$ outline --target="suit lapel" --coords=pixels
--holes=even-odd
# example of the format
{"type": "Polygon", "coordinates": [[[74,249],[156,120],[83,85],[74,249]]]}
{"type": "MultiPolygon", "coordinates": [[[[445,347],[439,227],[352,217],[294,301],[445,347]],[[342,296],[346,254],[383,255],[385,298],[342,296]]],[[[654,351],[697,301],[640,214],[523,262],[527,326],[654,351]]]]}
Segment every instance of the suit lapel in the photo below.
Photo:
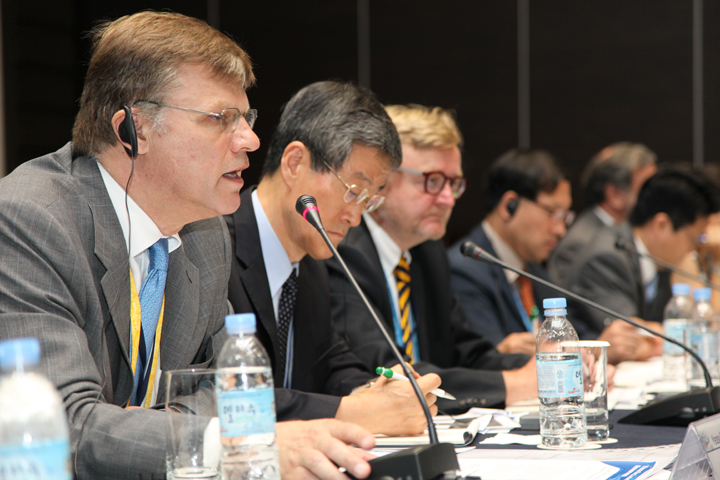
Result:
{"type": "Polygon", "coordinates": [[[170,254],[165,294],[163,320],[161,356],[161,366],[163,370],[177,369],[192,363],[194,359],[183,356],[190,352],[196,352],[197,348],[188,348],[188,345],[197,346],[203,341],[208,325],[198,323],[199,313],[199,273],[197,267],[191,263],[187,257],[183,245],[170,254]]]}
{"type": "MultiPolygon", "coordinates": [[[[363,219],[358,227],[353,228],[347,233],[348,242],[354,245],[366,258],[372,270],[371,274],[373,278],[381,278],[385,280],[385,274],[382,267],[377,249],[373,241],[366,223],[363,219]]],[[[375,286],[382,291],[377,295],[368,295],[369,297],[382,299],[378,306],[382,318],[391,332],[394,332],[393,314],[393,310],[389,295],[388,288],[397,288],[393,285],[387,286],[387,280],[375,286]]]]}
{"type": "MultiPolygon", "coordinates": [[[[507,280],[504,271],[501,267],[494,265],[489,266],[495,289],[495,296],[499,312],[501,313],[503,324],[508,326],[508,331],[518,331],[510,326],[515,325],[523,331],[526,329],[517,307],[517,303],[511,289],[513,288],[507,280]],[[502,306],[510,306],[506,309],[502,306]]],[[[498,256],[487,236],[481,226],[478,226],[476,230],[471,233],[472,241],[492,255],[496,257],[498,256]]]]}
{"type": "Polygon", "coordinates": [[[258,315],[258,320],[268,333],[273,348],[273,358],[277,358],[278,347],[276,319],[262,251],[257,223],[254,212],[251,195],[252,188],[241,195],[241,206],[233,215],[235,223],[235,253],[241,269],[240,278],[248,298],[253,305],[253,309],[258,315]]]}
{"type": "MultiPolygon", "coordinates": [[[[645,290],[642,279],[642,275],[640,267],[639,258],[631,253],[626,251],[622,252],[629,264],[632,275],[631,283],[636,286],[636,294],[638,310],[640,318],[647,318],[649,311],[649,306],[645,297],[645,290]]],[[[626,223],[618,227],[618,233],[634,247],[634,237],[630,225],[626,223]]]]}
{"type": "Polygon", "coordinates": [[[410,292],[413,318],[414,322],[414,328],[417,332],[418,346],[418,358],[422,359],[426,359],[430,358],[430,348],[429,339],[434,337],[428,330],[428,325],[432,322],[428,319],[429,313],[426,309],[428,303],[425,299],[428,291],[424,282],[424,276],[421,267],[420,262],[413,259],[410,266],[411,276],[410,292]]]}
{"type": "Polygon", "coordinates": [[[108,195],[95,159],[81,156],[73,161],[73,173],[84,186],[87,192],[87,197],[93,217],[95,237],[94,253],[106,270],[101,279],[101,286],[108,306],[110,317],[120,342],[121,348],[126,365],[130,369],[129,350],[130,328],[130,283],[128,253],[122,230],[112,203],[108,195]]]}

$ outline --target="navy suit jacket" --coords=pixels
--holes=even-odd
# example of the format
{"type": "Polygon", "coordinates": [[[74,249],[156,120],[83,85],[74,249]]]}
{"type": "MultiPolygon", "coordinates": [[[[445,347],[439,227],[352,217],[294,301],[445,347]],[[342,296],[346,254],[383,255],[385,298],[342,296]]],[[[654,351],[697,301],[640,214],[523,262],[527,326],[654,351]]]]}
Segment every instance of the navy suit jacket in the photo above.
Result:
{"type": "MultiPolygon", "coordinates": [[[[419,374],[438,373],[442,379],[442,387],[457,397],[458,401],[438,400],[439,409],[446,412],[464,411],[473,406],[496,406],[505,404],[505,385],[500,370],[519,368],[527,362],[528,357],[524,355],[506,355],[499,353],[489,341],[468,329],[465,316],[450,286],[448,262],[443,245],[438,241],[428,241],[410,250],[412,261],[410,266],[411,284],[411,301],[418,340],[418,350],[421,361],[412,365],[419,374]]],[[[333,315],[337,331],[345,336],[353,349],[368,367],[391,366],[397,363],[389,347],[357,293],[347,280],[339,265],[334,259],[326,261],[330,275],[333,315]]],[[[339,247],[339,251],[378,315],[390,332],[394,331],[392,308],[387,285],[376,247],[366,225],[363,221],[360,226],[351,229],[339,247]]]]}
{"type": "MultiPolygon", "coordinates": [[[[512,287],[508,282],[502,267],[464,257],[460,251],[460,245],[469,240],[492,255],[497,255],[482,227],[479,223],[467,237],[462,238],[448,250],[448,254],[452,273],[452,286],[459,298],[462,306],[468,317],[471,328],[475,331],[486,336],[496,345],[500,343],[510,333],[527,331],[512,291],[512,287]]],[[[534,282],[533,289],[536,304],[542,313],[542,299],[562,296],[549,288],[534,282]]],[[[528,264],[526,268],[529,273],[549,281],[548,273],[538,264],[528,264]]]]}
{"type": "MultiPolygon", "coordinates": [[[[327,273],[322,263],[307,256],[299,264],[298,288],[293,322],[294,328],[294,345],[292,389],[275,388],[276,407],[278,420],[325,418],[334,418],[342,396],[349,394],[352,389],[374,377],[357,357],[351,352],[349,347],[335,332],[330,317],[330,305],[327,273]]],[[[251,195],[252,187],[241,194],[241,207],[234,213],[225,217],[233,244],[232,266],[229,284],[228,297],[236,313],[251,312],[257,314],[257,336],[269,353],[275,378],[283,376],[275,374],[275,366],[278,353],[277,325],[251,195]]]]}

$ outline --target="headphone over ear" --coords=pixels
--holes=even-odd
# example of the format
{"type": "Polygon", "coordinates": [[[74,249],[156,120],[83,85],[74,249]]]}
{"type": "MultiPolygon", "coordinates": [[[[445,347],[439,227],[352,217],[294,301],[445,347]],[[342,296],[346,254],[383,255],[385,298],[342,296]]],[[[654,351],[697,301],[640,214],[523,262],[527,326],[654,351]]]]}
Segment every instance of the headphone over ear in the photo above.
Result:
{"type": "Polygon", "coordinates": [[[126,143],[130,144],[131,149],[124,147],[128,155],[133,160],[138,154],[138,145],[137,134],[132,114],[132,111],[130,107],[124,105],[122,108],[125,112],[125,118],[118,128],[118,133],[121,140],[126,143]]]}
{"type": "Polygon", "coordinates": [[[506,205],[506,209],[510,217],[514,216],[515,213],[518,207],[519,202],[517,198],[509,199],[506,205]]]}

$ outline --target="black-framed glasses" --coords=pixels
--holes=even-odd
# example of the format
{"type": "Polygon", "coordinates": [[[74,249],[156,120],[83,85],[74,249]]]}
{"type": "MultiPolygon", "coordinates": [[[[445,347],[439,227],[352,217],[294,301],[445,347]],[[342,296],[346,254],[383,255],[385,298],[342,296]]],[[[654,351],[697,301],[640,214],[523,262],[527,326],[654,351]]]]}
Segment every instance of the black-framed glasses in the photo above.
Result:
{"type": "Polygon", "coordinates": [[[145,100],[141,102],[195,113],[205,114],[220,122],[222,131],[235,131],[239,123],[241,117],[245,119],[250,129],[253,129],[258,113],[256,109],[249,109],[243,113],[237,108],[232,107],[223,109],[220,113],[202,111],[183,107],[175,106],[153,101],[145,100]]]}
{"type": "Polygon", "coordinates": [[[385,197],[377,194],[370,197],[368,190],[354,184],[350,185],[342,179],[339,175],[328,163],[323,160],[321,160],[326,167],[340,180],[347,189],[342,199],[348,204],[360,204],[366,201],[365,210],[368,212],[372,212],[378,209],[383,204],[385,197]]]}
{"type": "Polygon", "coordinates": [[[440,171],[423,172],[418,170],[400,167],[395,170],[398,171],[424,176],[424,188],[426,193],[437,196],[448,182],[450,185],[452,194],[454,199],[460,198],[466,189],[467,184],[467,180],[464,176],[449,177],[440,171]]]}
{"type": "Polygon", "coordinates": [[[553,208],[549,206],[544,205],[536,201],[525,198],[527,200],[533,203],[548,213],[551,220],[555,222],[562,222],[568,227],[572,224],[575,218],[575,212],[571,210],[565,210],[561,208],[553,208]]]}

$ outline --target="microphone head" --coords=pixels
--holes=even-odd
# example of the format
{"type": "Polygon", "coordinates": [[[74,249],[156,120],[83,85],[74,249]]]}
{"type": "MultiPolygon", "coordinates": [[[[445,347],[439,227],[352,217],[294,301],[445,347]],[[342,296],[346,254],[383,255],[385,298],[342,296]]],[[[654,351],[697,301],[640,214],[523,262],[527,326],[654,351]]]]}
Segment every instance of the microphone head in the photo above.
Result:
{"type": "Polygon", "coordinates": [[[310,195],[305,194],[299,197],[296,202],[296,211],[302,216],[308,207],[313,207],[317,208],[317,204],[315,198],[310,195]]]}
{"type": "Polygon", "coordinates": [[[475,258],[479,257],[479,247],[470,241],[466,241],[460,246],[460,250],[463,255],[468,257],[475,258]]]}
{"type": "Polygon", "coordinates": [[[631,245],[630,246],[626,239],[621,236],[617,236],[619,237],[616,237],[615,246],[616,249],[630,252],[634,250],[631,245]]]}

